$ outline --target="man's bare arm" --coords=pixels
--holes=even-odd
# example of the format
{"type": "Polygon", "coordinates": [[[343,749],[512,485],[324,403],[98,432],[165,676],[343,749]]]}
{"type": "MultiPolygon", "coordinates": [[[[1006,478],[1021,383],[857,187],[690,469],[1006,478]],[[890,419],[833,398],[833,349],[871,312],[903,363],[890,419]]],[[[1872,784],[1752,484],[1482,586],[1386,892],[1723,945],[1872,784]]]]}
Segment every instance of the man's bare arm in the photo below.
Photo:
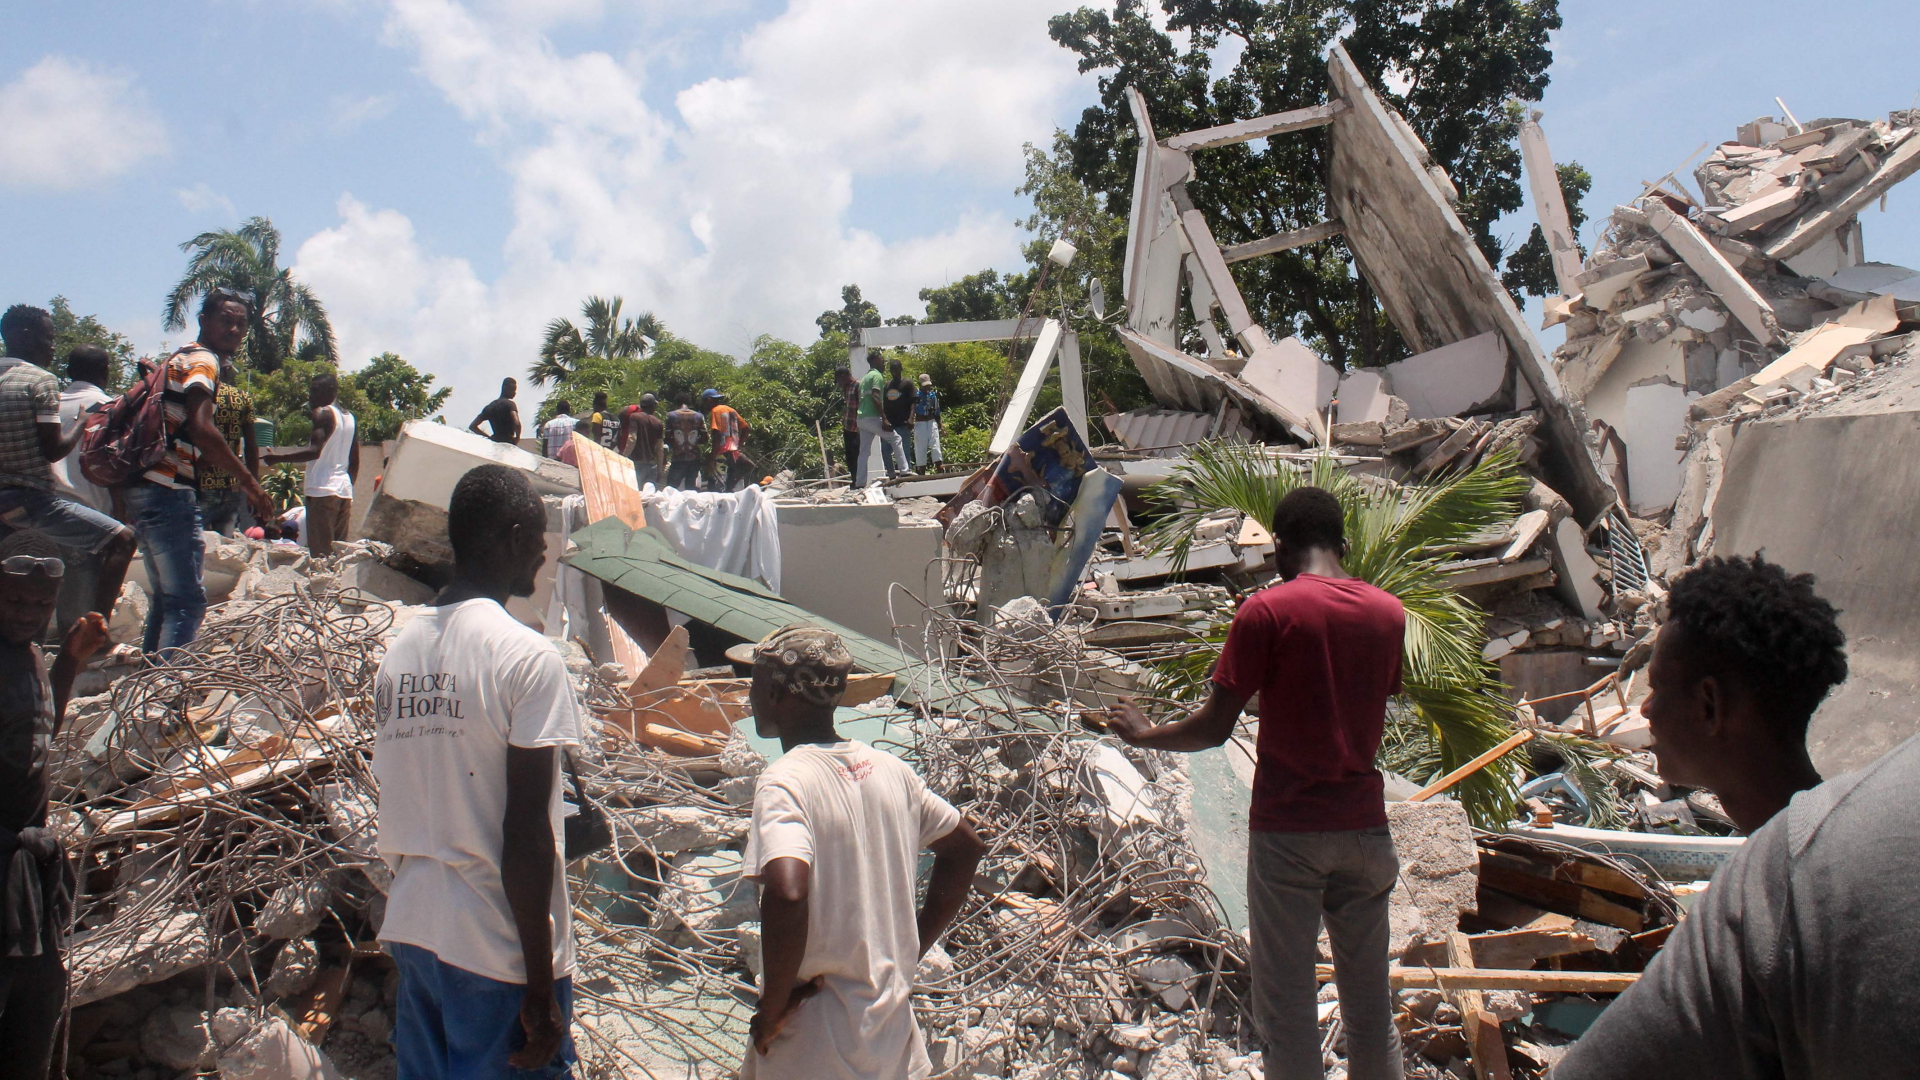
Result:
{"type": "Polygon", "coordinates": [[[918,914],[919,954],[923,955],[936,942],[960,911],[968,895],[977,866],[987,849],[970,822],[962,819],[953,830],[929,845],[935,856],[925,900],[918,914]]]}
{"type": "Polygon", "coordinates": [[[762,872],[761,914],[763,974],[761,995],[750,1031],[758,1051],[764,1054],[768,1045],[777,1037],[793,1009],[819,989],[819,978],[801,985],[798,974],[806,952],[809,936],[811,867],[806,861],[790,857],[771,859],[762,872]]]}
{"type": "Polygon", "coordinates": [[[302,463],[317,460],[336,427],[334,412],[328,408],[319,408],[311,411],[312,424],[308,446],[296,449],[269,449],[267,456],[270,463],[302,463]]]}
{"type": "Polygon", "coordinates": [[[1220,746],[1230,738],[1248,698],[1215,683],[1201,706],[1180,719],[1156,725],[1149,721],[1130,697],[1122,697],[1106,713],[1108,730],[1124,742],[1140,748],[1182,752],[1192,752],[1220,746]]]}
{"type": "Polygon", "coordinates": [[[48,462],[57,462],[64,459],[75,447],[84,428],[84,415],[70,427],[65,427],[59,422],[36,422],[35,429],[42,455],[48,462]]]}
{"type": "Polygon", "coordinates": [[[557,861],[550,812],[558,747],[528,748],[509,746],[507,751],[506,804],[502,829],[501,880],[519,939],[526,975],[526,990],[519,1019],[528,1039],[525,1048],[511,1059],[517,1067],[530,1069],[544,1067],[559,1049],[564,1031],[553,986],[551,905],[557,861]]]}

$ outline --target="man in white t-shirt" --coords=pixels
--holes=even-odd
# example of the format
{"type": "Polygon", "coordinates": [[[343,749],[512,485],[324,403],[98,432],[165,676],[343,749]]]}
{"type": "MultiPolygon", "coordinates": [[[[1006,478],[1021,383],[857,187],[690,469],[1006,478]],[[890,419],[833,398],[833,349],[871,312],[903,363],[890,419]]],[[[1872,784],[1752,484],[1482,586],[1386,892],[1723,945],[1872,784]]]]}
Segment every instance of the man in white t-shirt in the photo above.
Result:
{"type": "Polygon", "coordinates": [[[774,633],[756,648],[750,701],[760,735],[779,738],[786,753],[760,775],[743,872],[761,884],[763,981],[742,1080],[918,1080],[932,1071],[910,1004],[913,974],[923,953],[938,939],[963,905],[985,846],[967,821],[899,759],[834,732],[834,709],[845,691],[852,660],[837,634],[801,623],[774,633]],[[920,852],[929,848],[936,854],[923,908],[915,912],[915,880],[920,852]]]}
{"type": "Polygon", "coordinates": [[[512,619],[503,606],[510,597],[530,595],[545,553],[544,505],[521,472],[489,463],[464,474],[450,498],[448,529],[455,557],[454,581],[396,637],[381,663],[374,690],[378,735],[372,768],[379,785],[378,851],[395,871],[380,937],[401,972],[394,1036],[401,1076],[413,1080],[502,1080],[515,1075],[567,1076],[575,1059],[569,1035],[574,955],[563,855],[561,757],[580,737],[579,705],[555,643],[512,619]]]}
{"type": "Polygon", "coordinates": [[[541,427],[546,452],[549,457],[559,458],[563,448],[568,447],[579,420],[571,415],[571,403],[564,398],[556,403],[556,414],[541,427]]]}

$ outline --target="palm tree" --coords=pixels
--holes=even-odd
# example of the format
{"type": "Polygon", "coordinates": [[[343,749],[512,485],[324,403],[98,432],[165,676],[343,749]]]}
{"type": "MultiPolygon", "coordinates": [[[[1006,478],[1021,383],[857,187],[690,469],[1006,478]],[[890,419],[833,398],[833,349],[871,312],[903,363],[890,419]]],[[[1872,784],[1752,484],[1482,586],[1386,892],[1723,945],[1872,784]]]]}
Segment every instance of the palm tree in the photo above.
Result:
{"type": "Polygon", "coordinates": [[[538,361],[529,368],[530,380],[538,387],[551,382],[564,386],[574,378],[582,362],[590,358],[616,363],[638,359],[668,334],[666,328],[652,312],[644,312],[636,317],[621,320],[622,298],[590,296],[582,306],[585,333],[567,318],[556,318],[547,325],[538,361]]]}
{"type": "MultiPolygon", "coordinates": [[[[1437,748],[1441,771],[1451,770],[1494,746],[1513,731],[1513,704],[1502,694],[1496,668],[1483,659],[1484,613],[1450,586],[1439,570],[1448,547],[1514,518],[1530,481],[1516,468],[1516,450],[1495,452],[1472,468],[1408,486],[1344,471],[1330,454],[1317,454],[1304,468],[1246,444],[1209,443],[1195,447],[1170,478],[1148,492],[1162,517],[1142,538],[1151,550],[1167,552],[1183,567],[1201,517],[1228,507],[1265,523],[1282,497],[1299,486],[1318,486],[1337,496],[1344,509],[1349,551],[1343,563],[1348,572],[1400,598],[1406,610],[1403,693],[1437,748]]],[[[1506,821],[1517,796],[1518,768],[1510,754],[1472,776],[1455,789],[1474,821],[1484,826],[1506,821]]],[[[1194,696],[1206,674],[1197,661],[1183,665],[1172,681],[1194,696]]]]}
{"type": "Polygon", "coordinates": [[[275,371],[296,349],[296,338],[302,338],[330,360],[337,355],[335,336],[323,305],[310,289],[279,264],[281,236],[267,217],[248,218],[238,230],[207,231],[180,245],[190,256],[186,272],[168,296],[162,318],[166,330],[183,330],[197,300],[215,287],[229,287],[251,298],[250,330],[246,348],[249,365],[263,374],[275,371]]]}

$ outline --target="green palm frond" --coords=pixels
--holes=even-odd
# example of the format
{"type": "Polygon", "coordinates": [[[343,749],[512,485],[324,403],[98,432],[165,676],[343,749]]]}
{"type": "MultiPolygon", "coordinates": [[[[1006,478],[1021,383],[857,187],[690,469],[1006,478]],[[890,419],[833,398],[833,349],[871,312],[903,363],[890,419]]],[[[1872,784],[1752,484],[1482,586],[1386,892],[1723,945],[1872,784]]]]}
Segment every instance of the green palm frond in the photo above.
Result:
{"type": "MultiPolygon", "coordinates": [[[[1405,696],[1419,720],[1430,727],[1441,769],[1452,769],[1492,747],[1512,732],[1512,706],[1502,694],[1496,670],[1483,659],[1484,613],[1449,586],[1440,570],[1446,549],[1514,516],[1530,481],[1518,471],[1512,450],[1490,455],[1476,466],[1407,486],[1349,472],[1329,453],[1281,457],[1269,448],[1245,444],[1209,443],[1195,447],[1173,476],[1147,493],[1158,520],[1142,537],[1150,550],[1169,554],[1183,568],[1201,519],[1222,509],[1236,510],[1264,523],[1283,496],[1303,485],[1321,486],[1342,503],[1349,549],[1345,570],[1398,597],[1406,610],[1404,673],[1405,696]]],[[[1508,758],[1482,771],[1459,788],[1459,796],[1477,823],[1505,821],[1517,791],[1518,765],[1508,758]]],[[[1164,672],[1167,688],[1186,687],[1197,695],[1202,682],[1184,672],[1164,672]]]]}

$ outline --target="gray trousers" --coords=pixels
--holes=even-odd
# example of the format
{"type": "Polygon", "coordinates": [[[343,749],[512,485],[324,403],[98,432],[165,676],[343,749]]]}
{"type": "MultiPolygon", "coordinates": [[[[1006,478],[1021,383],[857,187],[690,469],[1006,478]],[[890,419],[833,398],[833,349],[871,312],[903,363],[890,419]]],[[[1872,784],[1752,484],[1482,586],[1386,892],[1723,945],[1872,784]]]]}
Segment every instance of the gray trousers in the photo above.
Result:
{"type": "Polygon", "coordinates": [[[1263,1046],[1265,1075],[1273,1080],[1322,1080],[1324,1073],[1316,1014],[1317,988],[1315,969],[1319,928],[1324,919],[1330,940],[1351,1080],[1401,1080],[1403,1066],[1388,977],[1389,897],[1398,875],[1398,863],[1389,830],[1384,826],[1360,831],[1305,833],[1252,832],[1249,839],[1248,885],[1253,1021],[1263,1046]]]}

